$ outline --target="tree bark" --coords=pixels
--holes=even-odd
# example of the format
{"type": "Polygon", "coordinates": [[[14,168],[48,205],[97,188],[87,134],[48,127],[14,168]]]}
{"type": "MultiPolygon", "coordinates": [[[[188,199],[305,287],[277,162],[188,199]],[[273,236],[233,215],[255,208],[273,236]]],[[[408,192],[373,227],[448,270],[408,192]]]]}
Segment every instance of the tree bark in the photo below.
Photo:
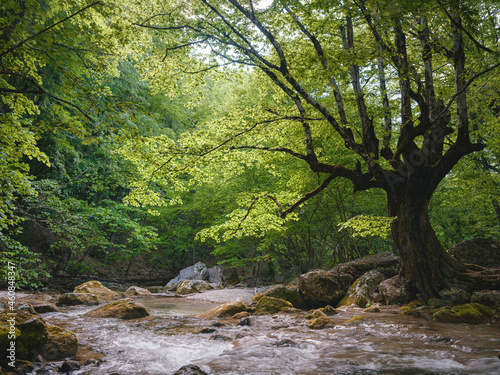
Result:
{"type": "Polygon", "coordinates": [[[459,286],[459,279],[467,270],[465,266],[453,258],[444,248],[438,239],[430,223],[428,212],[428,208],[431,195],[424,188],[418,190],[418,182],[412,181],[396,192],[388,194],[388,212],[390,217],[398,217],[391,225],[392,235],[401,260],[401,267],[399,275],[412,299],[417,299],[427,302],[430,298],[438,297],[441,291],[455,285],[459,286]]]}

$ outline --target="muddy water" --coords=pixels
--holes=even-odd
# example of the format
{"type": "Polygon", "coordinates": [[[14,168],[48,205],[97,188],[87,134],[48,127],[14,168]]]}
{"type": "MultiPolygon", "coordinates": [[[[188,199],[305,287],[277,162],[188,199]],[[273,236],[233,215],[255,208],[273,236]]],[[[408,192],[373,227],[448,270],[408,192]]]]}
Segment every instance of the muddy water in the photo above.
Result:
{"type": "Polygon", "coordinates": [[[223,321],[226,325],[209,334],[198,333],[201,329],[210,327],[212,321],[204,321],[191,317],[216,305],[180,299],[141,300],[154,316],[140,321],[124,321],[113,319],[94,319],[81,317],[89,308],[69,308],[60,313],[43,314],[48,322],[73,330],[81,343],[104,355],[102,364],[85,366],[73,374],[171,374],[184,365],[195,364],[210,374],[225,375],[250,375],[387,374],[425,375],[436,374],[467,374],[500,375],[500,327],[496,325],[445,324],[388,312],[364,314],[359,310],[343,311],[333,317],[337,324],[333,328],[322,330],[310,330],[302,316],[284,315],[253,317],[251,326],[237,326],[238,321],[230,320],[223,321]],[[351,316],[361,314],[368,317],[358,324],[344,324],[351,316]],[[213,334],[221,335],[215,340],[213,334]]]}

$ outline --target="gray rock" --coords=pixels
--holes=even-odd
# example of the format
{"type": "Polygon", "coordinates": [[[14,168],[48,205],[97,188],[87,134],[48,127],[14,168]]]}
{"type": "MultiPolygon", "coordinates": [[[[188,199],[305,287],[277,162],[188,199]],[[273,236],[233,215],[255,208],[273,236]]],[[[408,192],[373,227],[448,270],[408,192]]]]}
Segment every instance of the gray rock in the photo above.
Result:
{"type": "Polygon", "coordinates": [[[384,297],[385,302],[387,305],[396,304],[403,304],[407,302],[409,298],[407,293],[404,287],[400,281],[398,276],[395,276],[391,278],[381,282],[378,287],[380,292],[384,297]]]}
{"type": "Polygon", "coordinates": [[[189,365],[181,367],[178,371],[177,371],[172,375],[208,375],[208,374],[197,366],[193,365],[189,365]]]}
{"type": "Polygon", "coordinates": [[[348,262],[337,265],[337,266],[333,269],[343,273],[349,273],[356,279],[360,277],[367,272],[371,270],[377,270],[386,276],[386,278],[390,278],[398,274],[400,267],[400,257],[390,252],[385,252],[361,258],[348,262]]]}
{"type": "Polygon", "coordinates": [[[180,283],[179,284],[176,291],[176,295],[183,295],[195,293],[200,293],[200,292],[213,289],[212,285],[205,281],[201,280],[187,280],[180,283]]]}
{"type": "Polygon", "coordinates": [[[494,309],[498,312],[500,312],[500,291],[496,290],[483,290],[474,292],[471,298],[471,302],[475,303],[479,303],[490,307],[494,309]]]}
{"type": "Polygon", "coordinates": [[[308,305],[312,307],[323,307],[326,305],[337,305],[338,303],[343,297],[354,280],[353,276],[351,274],[340,272],[337,270],[331,270],[327,271],[323,270],[315,270],[299,276],[299,289],[308,305]]]}
{"type": "Polygon", "coordinates": [[[181,282],[189,280],[209,280],[209,275],[207,266],[203,262],[199,262],[194,265],[183,269],[180,271],[178,276],[171,280],[167,283],[166,288],[172,289],[176,289],[181,282]]]}
{"type": "Polygon", "coordinates": [[[448,249],[448,252],[461,261],[465,263],[470,263],[485,267],[500,267],[500,241],[487,238],[475,238],[466,240],[459,243],[448,249]]]}
{"type": "Polygon", "coordinates": [[[467,303],[469,302],[471,297],[471,293],[463,289],[456,287],[451,287],[453,288],[443,290],[439,293],[441,298],[445,300],[447,300],[453,303],[454,304],[460,304],[467,303]]]}
{"type": "Polygon", "coordinates": [[[375,291],[380,283],[386,279],[384,274],[377,270],[372,270],[367,272],[359,278],[350,286],[348,291],[346,295],[338,305],[341,306],[355,305],[359,307],[365,308],[369,303],[373,302],[372,295],[375,291]]]}
{"type": "Polygon", "coordinates": [[[231,285],[237,285],[240,281],[236,269],[220,265],[208,268],[208,279],[207,281],[214,285],[218,287],[225,287],[231,285]]]}

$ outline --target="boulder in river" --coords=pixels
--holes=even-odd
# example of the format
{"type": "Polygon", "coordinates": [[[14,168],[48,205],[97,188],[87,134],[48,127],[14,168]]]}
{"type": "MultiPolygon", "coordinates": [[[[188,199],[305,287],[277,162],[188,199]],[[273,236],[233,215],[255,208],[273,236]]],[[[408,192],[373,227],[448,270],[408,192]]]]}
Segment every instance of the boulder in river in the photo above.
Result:
{"type": "Polygon", "coordinates": [[[74,289],[74,293],[86,293],[93,294],[96,296],[100,303],[107,302],[119,299],[119,295],[115,292],[108,288],[98,281],[94,280],[83,283],[74,289]]]}
{"type": "Polygon", "coordinates": [[[343,299],[339,302],[338,307],[342,306],[355,305],[355,306],[365,308],[368,304],[372,302],[372,294],[377,288],[380,283],[385,280],[385,275],[377,270],[372,270],[367,272],[362,276],[355,281],[349,288],[346,294],[343,299]]]}
{"type": "Polygon", "coordinates": [[[30,304],[37,313],[57,312],[59,311],[58,307],[54,304],[53,303],[41,300],[24,300],[29,304],[30,304]]]}
{"type": "Polygon", "coordinates": [[[99,303],[98,297],[94,294],[88,293],[66,293],[61,295],[56,302],[56,306],[66,306],[85,305],[89,306],[98,305],[99,303]]]}
{"type": "Polygon", "coordinates": [[[483,323],[489,321],[494,314],[494,311],[489,307],[481,304],[475,303],[466,304],[452,307],[445,307],[441,308],[432,315],[436,320],[445,322],[466,323],[483,323]]]}
{"type": "MultiPolygon", "coordinates": [[[[34,310],[32,306],[25,302],[17,303],[13,305],[9,305],[7,299],[0,298],[0,351],[8,353],[10,342],[9,335],[14,334],[16,338],[15,352],[16,362],[24,360],[32,360],[34,352],[41,353],[44,360],[62,360],[75,355],[78,344],[75,333],[53,326],[48,326],[41,316],[34,310]],[[15,326],[10,324],[10,319],[15,319],[15,326]],[[6,314],[14,312],[16,316],[10,316],[6,314]]],[[[6,366],[7,355],[0,356],[0,365],[6,366]]]]}
{"type": "Polygon", "coordinates": [[[165,288],[172,290],[177,290],[183,281],[196,280],[203,280],[215,287],[222,288],[229,285],[235,285],[239,283],[239,278],[235,269],[220,265],[209,268],[202,262],[195,263],[195,265],[185,268],[180,271],[178,276],[168,282],[165,288]]]}
{"type": "Polygon", "coordinates": [[[126,320],[131,319],[141,318],[149,315],[145,307],[141,304],[129,298],[125,298],[117,301],[111,302],[105,305],[99,307],[84,314],[83,316],[95,318],[115,318],[122,319],[126,320]]]}
{"type": "Polygon", "coordinates": [[[132,286],[126,290],[124,294],[127,297],[148,297],[152,295],[152,294],[149,290],[136,286],[132,286]]]}
{"type": "Polygon", "coordinates": [[[490,307],[494,309],[498,312],[500,312],[500,290],[481,290],[473,293],[471,298],[471,302],[475,303],[479,303],[490,307]]]}
{"type": "Polygon", "coordinates": [[[297,287],[291,286],[280,285],[275,286],[268,290],[261,293],[255,295],[251,300],[258,302],[261,298],[265,296],[277,298],[290,302],[295,308],[303,309],[307,308],[304,298],[300,292],[297,287]]]}
{"type": "Polygon", "coordinates": [[[173,374],[174,375],[208,375],[207,373],[197,366],[193,365],[188,365],[182,367],[173,374]]]}
{"type": "Polygon", "coordinates": [[[195,293],[200,293],[200,292],[213,289],[212,285],[205,281],[201,280],[188,280],[181,282],[178,286],[176,291],[176,295],[183,295],[195,293]]]}
{"type": "Polygon", "coordinates": [[[500,267],[500,241],[488,238],[475,238],[466,240],[459,243],[448,249],[448,252],[461,261],[465,263],[469,263],[485,267],[500,267]]]}
{"type": "Polygon", "coordinates": [[[209,319],[225,317],[231,317],[238,313],[246,310],[246,306],[241,299],[237,299],[237,300],[218,306],[203,313],[196,316],[201,319],[209,319]]]}
{"type": "Polygon", "coordinates": [[[255,307],[256,313],[260,315],[277,313],[285,309],[289,308],[293,308],[293,305],[289,302],[279,298],[265,296],[260,298],[255,307]]]}
{"type": "Polygon", "coordinates": [[[308,327],[312,329],[321,329],[330,328],[334,326],[335,324],[333,320],[325,315],[323,315],[311,320],[308,324],[308,327]]]}
{"type": "Polygon", "coordinates": [[[76,356],[78,348],[78,341],[76,335],[71,331],[55,326],[47,326],[48,338],[42,350],[42,356],[48,360],[62,360],[66,358],[71,358],[76,356]]]}

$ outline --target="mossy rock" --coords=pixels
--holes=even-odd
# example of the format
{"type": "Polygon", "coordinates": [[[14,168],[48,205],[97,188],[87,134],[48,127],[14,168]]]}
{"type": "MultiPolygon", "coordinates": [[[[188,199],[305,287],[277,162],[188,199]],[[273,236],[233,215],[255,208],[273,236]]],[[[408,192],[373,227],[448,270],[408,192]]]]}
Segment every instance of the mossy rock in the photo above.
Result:
{"type": "Polygon", "coordinates": [[[42,350],[42,356],[48,360],[63,360],[67,358],[72,358],[76,356],[78,348],[78,341],[76,335],[71,331],[55,326],[47,326],[48,335],[48,339],[42,350]]]}
{"type": "Polygon", "coordinates": [[[367,320],[367,317],[362,315],[355,315],[348,320],[343,323],[346,324],[356,324],[364,321],[367,320]]]}
{"type": "Polygon", "coordinates": [[[127,298],[106,304],[88,312],[82,316],[94,318],[113,318],[124,319],[124,320],[141,318],[149,315],[145,307],[141,304],[131,299],[127,298]]]}
{"type": "Polygon", "coordinates": [[[126,290],[124,294],[127,297],[147,297],[152,295],[152,294],[149,290],[136,286],[132,286],[126,290]]]}
{"type": "Polygon", "coordinates": [[[381,312],[380,307],[376,305],[371,305],[373,306],[370,306],[363,310],[363,312],[366,312],[377,313],[381,312]]]}
{"type": "Polygon", "coordinates": [[[409,307],[411,306],[403,306],[402,308],[401,306],[401,310],[404,316],[405,315],[418,317],[422,315],[420,311],[419,311],[414,308],[409,307]]]}
{"type": "Polygon", "coordinates": [[[286,308],[291,308],[294,306],[289,302],[279,298],[265,296],[260,298],[256,306],[256,313],[260,315],[271,314],[277,313],[286,308]]]}
{"type": "Polygon", "coordinates": [[[245,311],[247,309],[245,305],[241,299],[218,306],[203,313],[196,316],[201,319],[209,319],[225,317],[231,317],[240,312],[245,311]]]}
{"type": "Polygon", "coordinates": [[[46,301],[34,300],[25,301],[30,304],[37,313],[39,313],[58,312],[59,310],[55,304],[46,301]]]}
{"type": "Polygon", "coordinates": [[[119,299],[119,295],[115,292],[108,288],[98,281],[93,280],[84,283],[78,286],[74,289],[74,293],[88,293],[96,295],[100,303],[107,302],[119,299]]]}
{"type": "Polygon", "coordinates": [[[492,316],[494,315],[494,311],[489,307],[481,304],[475,303],[471,303],[469,304],[459,305],[451,308],[449,307],[440,308],[438,311],[433,314],[433,316],[436,320],[444,322],[467,323],[481,323],[489,321],[492,316]]]}
{"type": "Polygon", "coordinates": [[[321,329],[330,328],[334,326],[335,325],[334,321],[330,318],[323,314],[323,315],[311,320],[308,324],[308,327],[312,329],[321,329]]]}
{"type": "Polygon", "coordinates": [[[353,305],[364,308],[371,302],[372,295],[378,286],[385,278],[384,274],[376,270],[372,270],[367,272],[360,277],[350,286],[345,296],[341,300],[338,304],[337,307],[353,305]]]}
{"type": "Polygon", "coordinates": [[[315,310],[311,310],[305,317],[305,319],[317,319],[317,318],[326,316],[326,315],[321,309],[317,309],[315,310]]]}
{"type": "Polygon", "coordinates": [[[94,294],[90,293],[66,293],[61,295],[56,302],[56,306],[69,306],[84,305],[91,306],[98,305],[99,301],[98,297],[94,294]]]}
{"type": "Polygon", "coordinates": [[[300,293],[297,287],[293,286],[286,286],[280,284],[264,292],[258,294],[253,297],[252,301],[258,302],[264,296],[282,299],[289,302],[296,308],[302,309],[306,309],[307,306],[303,297],[300,293]]]}

